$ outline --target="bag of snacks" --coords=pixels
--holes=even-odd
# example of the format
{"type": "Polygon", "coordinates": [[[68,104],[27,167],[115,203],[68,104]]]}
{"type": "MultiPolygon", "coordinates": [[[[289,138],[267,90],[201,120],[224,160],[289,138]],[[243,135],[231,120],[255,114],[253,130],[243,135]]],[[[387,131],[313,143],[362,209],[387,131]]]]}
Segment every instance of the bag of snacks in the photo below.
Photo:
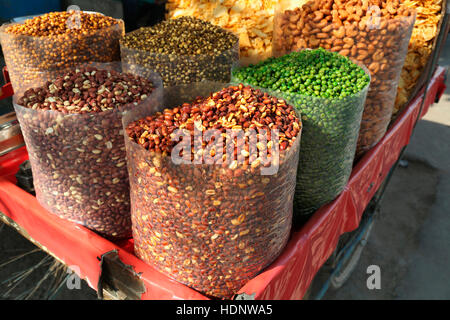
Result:
{"type": "Polygon", "coordinates": [[[135,114],[131,112],[125,116],[124,123],[128,137],[126,144],[130,177],[133,232],[136,255],[179,282],[213,297],[230,298],[250,279],[271,263],[281,252],[288,240],[292,221],[293,201],[301,131],[301,122],[294,108],[285,102],[253,88],[241,85],[231,86],[221,83],[203,82],[181,87],[171,87],[167,92],[164,106],[169,108],[155,114],[144,116],[140,110],[135,114]]]}
{"type": "Polygon", "coordinates": [[[411,34],[415,19],[415,11],[403,5],[399,0],[354,0],[350,1],[328,0],[316,0],[300,5],[294,1],[288,6],[279,6],[275,18],[273,51],[275,56],[307,48],[315,48],[322,47],[333,52],[337,52],[365,65],[369,69],[372,79],[363,115],[357,149],[357,156],[361,155],[378,143],[384,135],[390,121],[396,97],[398,82],[405,59],[411,34]]]}
{"type": "Polygon", "coordinates": [[[83,225],[107,238],[114,239],[129,238],[131,233],[129,186],[122,121],[122,112],[141,107],[151,108],[161,98],[161,81],[155,74],[151,80],[130,74],[120,73],[110,66],[98,67],[90,65],[81,66],[49,82],[43,86],[26,90],[23,95],[16,98],[14,106],[26,144],[32,169],[37,200],[47,210],[61,217],[83,225]]]}
{"type": "Polygon", "coordinates": [[[32,85],[42,85],[60,75],[62,70],[68,70],[82,63],[97,62],[111,62],[120,60],[120,51],[119,40],[125,34],[123,21],[115,19],[96,13],[90,13],[74,11],[54,12],[35,17],[22,23],[7,24],[0,27],[0,40],[5,60],[14,90],[16,94],[21,94],[32,85]]]}
{"type": "Polygon", "coordinates": [[[298,109],[301,114],[304,127],[302,136],[294,210],[297,215],[306,215],[312,213],[323,205],[331,201],[342,192],[351,174],[363,108],[371,77],[361,68],[344,56],[321,49],[316,49],[290,53],[279,58],[271,58],[254,66],[233,70],[233,83],[242,82],[253,86],[262,87],[266,91],[283,98],[298,109]]]}
{"type": "Polygon", "coordinates": [[[182,18],[165,21],[153,27],[144,27],[127,34],[121,41],[121,54],[123,62],[131,72],[136,67],[144,67],[150,71],[159,73],[163,80],[164,87],[174,86],[207,80],[222,82],[229,82],[232,68],[239,60],[239,39],[230,32],[204,21],[190,17],[182,17],[182,18]]]}
{"type": "Polygon", "coordinates": [[[168,0],[166,6],[168,13],[168,18],[178,18],[182,16],[192,16],[209,22],[232,32],[239,36],[240,56],[240,60],[241,64],[246,65],[253,63],[257,63],[272,56],[272,43],[273,23],[274,13],[277,1],[273,0],[246,0],[224,1],[194,0],[168,0]]]}
{"type": "Polygon", "coordinates": [[[421,0],[423,1],[409,0],[404,0],[403,4],[415,10],[417,14],[408,48],[408,52],[406,56],[399,83],[395,105],[392,119],[394,120],[396,116],[424,85],[427,79],[427,72],[432,64],[432,54],[437,46],[440,32],[446,32],[443,27],[444,18],[447,8],[447,1],[421,0]]]}

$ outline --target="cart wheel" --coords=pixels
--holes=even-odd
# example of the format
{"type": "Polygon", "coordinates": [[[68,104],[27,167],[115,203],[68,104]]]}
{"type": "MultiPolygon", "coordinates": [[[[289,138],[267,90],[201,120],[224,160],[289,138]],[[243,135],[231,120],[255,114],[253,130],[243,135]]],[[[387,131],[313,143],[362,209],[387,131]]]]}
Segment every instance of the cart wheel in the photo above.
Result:
{"type": "Polygon", "coordinates": [[[340,270],[330,279],[331,287],[336,290],[342,287],[345,283],[350,277],[353,271],[357,266],[362,253],[370,235],[373,225],[374,219],[367,228],[363,235],[361,239],[354,250],[351,254],[351,256],[344,261],[342,266],[340,270]]]}

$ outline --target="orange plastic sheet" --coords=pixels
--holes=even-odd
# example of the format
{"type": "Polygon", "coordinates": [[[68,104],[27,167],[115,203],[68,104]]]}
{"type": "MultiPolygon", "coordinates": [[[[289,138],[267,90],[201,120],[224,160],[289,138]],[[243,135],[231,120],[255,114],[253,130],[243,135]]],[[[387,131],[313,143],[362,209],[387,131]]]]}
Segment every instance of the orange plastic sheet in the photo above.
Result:
{"type": "MultiPolygon", "coordinates": [[[[358,227],[364,210],[398,158],[403,147],[408,145],[422,102],[423,91],[405,110],[392,126],[383,139],[356,164],[349,182],[343,193],[334,201],[318,210],[306,224],[298,231],[293,233],[287,247],[275,262],[243,287],[239,293],[255,294],[255,299],[302,299],[316,273],[336,248],[339,238],[343,233],[353,231],[358,227]]],[[[132,239],[121,243],[113,243],[81,226],[61,219],[49,213],[38,204],[36,198],[14,185],[14,175],[22,161],[27,158],[26,148],[16,150],[12,159],[10,155],[0,157],[0,211],[14,221],[33,239],[67,265],[79,273],[80,277],[86,280],[93,289],[97,290],[100,273],[100,260],[102,255],[113,250],[117,250],[120,258],[124,263],[133,267],[134,271],[140,274],[147,291],[142,295],[142,299],[208,299],[205,296],[165,276],[140,260],[133,253],[132,239]]],[[[444,88],[445,68],[438,67],[430,83],[424,105],[422,115],[426,113],[429,107],[442,93],[444,88]]]]}

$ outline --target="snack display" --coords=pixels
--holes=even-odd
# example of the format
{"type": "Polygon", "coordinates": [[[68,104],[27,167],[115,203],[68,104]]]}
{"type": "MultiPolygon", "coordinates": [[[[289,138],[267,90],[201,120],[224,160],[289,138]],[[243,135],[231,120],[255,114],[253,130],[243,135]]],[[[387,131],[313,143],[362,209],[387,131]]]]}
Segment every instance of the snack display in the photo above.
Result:
{"type": "Polygon", "coordinates": [[[128,114],[125,123],[127,137],[126,142],[130,175],[133,233],[136,254],[142,259],[176,280],[210,296],[228,299],[249,280],[275,259],[287,243],[291,226],[294,194],[301,132],[301,122],[294,108],[284,101],[247,86],[240,85],[223,87],[221,83],[202,82],[190,85],[190,90],[171,87],[164,105],[172,108],[142,118],[140,112],[136,120],[128,114]],[[174,156],[183,158],[186,162],[174,163],[174,156]],[[210,130],[217,130],[215,136],[206,138],[210,130]],[[173,139],[180,131],[184,134],[180,143],[179,138],[173,139]],[[199,141],[199,147],[194,146],[199,141]]]}
{"type": "Polygon", "coordinates": [[[122,122],[122,112],[138,107],[151,105],[155,88],[159,85],[156,78],[152,81],[129,74],[124,74],[108,69],[101,69],[91,66],[83,66],[48,82],[42,87],[28,89],[16,102],[14,106],[25,140],[31,163],[37,199],[44,208],[61,217],[84,225],[108,238],[126,238],[131,236],[131,226],[128,176],[122,122]]]}
{"type": "Polygon", "coordinates": [[[269,57],[272,55],[272,40],[274,11],[277,1],[273,0],[232,0],[218,1],[196,0],[168,0],[166,6],[168,13],[168,18],[177,18],[183,16],[192,16],[212,23],[236,34],[239,36],[240,54],[241,63],[245,64],[256,63],[269,57]]]}
{"type": "Polygon", "coordinates": [[[124,34],[124,24],[122,20],[118,20],[99,14],[74,11],[67,12],[52,12],[27,20],[23,23],[6,24],[0,27],[0,40],[6,63],[13,87],[16,94],[21,94],[30,87],[42,85],[46,82],[59,76],[63,70],[68,70],[82,63],[95,62],[111,62],[120,60],[120,53],[119,40],[124,34]]]}
{"type": "Polygon", "coordinates": [[[232,68],[239,59],[238,38],[230,32],[204,21],[190,17],[181,17],[181,18],[165,21],[155,26],[142,28],[127,34],[121,41],[121,48],[122,62],[130,68],[126,70],[132,72],[135,68],[142,67],[160,74],[165,87],[173,86],[206,80],[222,82],[229,82],[232,68]]]}
{"type": "Polygon", "coordinates": [[[399,83],[395,105],[393,114],[396,114],[409,100],[427,64],[432,52],[434,41],[438,34],[438,26],[442,16],[441,12],[445,3],[441,0],[407,0],[403,2],[404,5],[416,10],[417,15],[404,65],[402,71],[399,83]]]}
{"type": "Polygon", "coordinates": [[[124,8],[129,34],[122,20],[70,6],[66,11],[18,18],[0,27],[0,41],[6,66],[3,70],[4,85],[0,86],[0,99],[11,99],[16,121],[5,125],[5,133],[20,131],[21,144],[6,143],[0,170],[0,220],[19,229],[64,264],[80,266],[79,274],[99,293],[99,298],[139,299],[298,299],[306,296],[313,279],[336,246],[352,249],[353,236],[341,238],[343,233],[351,231],[360,236],[373,222],[374,208],[414,131],[414,125],[445,90],[445,68],[436,66],[449,26],[447,0],[168,0],[151,4],[152,11],[139,13],[146,5],[129,2],[124,8]],[[125,276],[138,281],[117,284],[125,276]]]}
{"type": "Polygon", "coordinates": [[[360,67],[353,63],[347,58],[336,53],[332,53],[322,49],[316,49],[290,53],[279,58],[271,58],[255,66],[238,69],[233,72],[233,82],[239,82],[265,88],[268,92],[283,98],[296,107],[301,114],[304,127],[302,138],[295,201],[295,212],[302,215],[311,214],[321,206],[331,201],[343,191],[351,172],[364,104],[370,80],[369,75],[360,67]]]}
{"type": "Polygon", "coordinates": [[[370,0],[365,1],[355,0],[343,2],[336,0],[320,0],[308,2],[302,6],[295,5],[287,8],[282,6],[277,9],[274,31],[274,55],[278,56],[289,52],[307,48],[315,48],[322,47],[333,52],[337,52],[365,65],[370,71],[372,79],[362,120],[357,150],[357,156],[361,155],[371,148],[384,136],[391,118],[397,91],[398,83],[405,58],[415,18],[414,10],[402,5],[400,1],[370,0]]]}

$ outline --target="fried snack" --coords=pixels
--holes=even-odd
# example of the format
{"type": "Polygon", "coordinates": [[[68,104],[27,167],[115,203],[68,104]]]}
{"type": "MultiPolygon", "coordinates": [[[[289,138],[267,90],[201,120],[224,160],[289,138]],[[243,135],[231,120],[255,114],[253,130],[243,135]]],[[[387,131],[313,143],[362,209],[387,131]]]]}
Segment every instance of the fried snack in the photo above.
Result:
{"type": "Polygon", "coordinates": [[[193,16],[210,22],[233,32],[239,36],[240,40],[240,49],[241,63],[245,65],[251,63],[256,63],[269,57],[272,55],[272,43],[273,21],[275,7],[278,1],[274,0],[227,0],[217,1],[195,0],[168,0],[166,7],[168,11],[167,18],[176,18],[182,16],[193,16]]]}
{"type": "Polygon", "coordinates": [[[405,61],[400,80],[393,115],[397,114],[400,110],[409,100],[418,82],[432,52],[433,44],[434,40],[437,36],[438,32],[438,26],[441,19],[441,15],[443,0],[405,0],[404,4],[416,10],[417,15],[410,42],[407,55],[405,61]]]}

